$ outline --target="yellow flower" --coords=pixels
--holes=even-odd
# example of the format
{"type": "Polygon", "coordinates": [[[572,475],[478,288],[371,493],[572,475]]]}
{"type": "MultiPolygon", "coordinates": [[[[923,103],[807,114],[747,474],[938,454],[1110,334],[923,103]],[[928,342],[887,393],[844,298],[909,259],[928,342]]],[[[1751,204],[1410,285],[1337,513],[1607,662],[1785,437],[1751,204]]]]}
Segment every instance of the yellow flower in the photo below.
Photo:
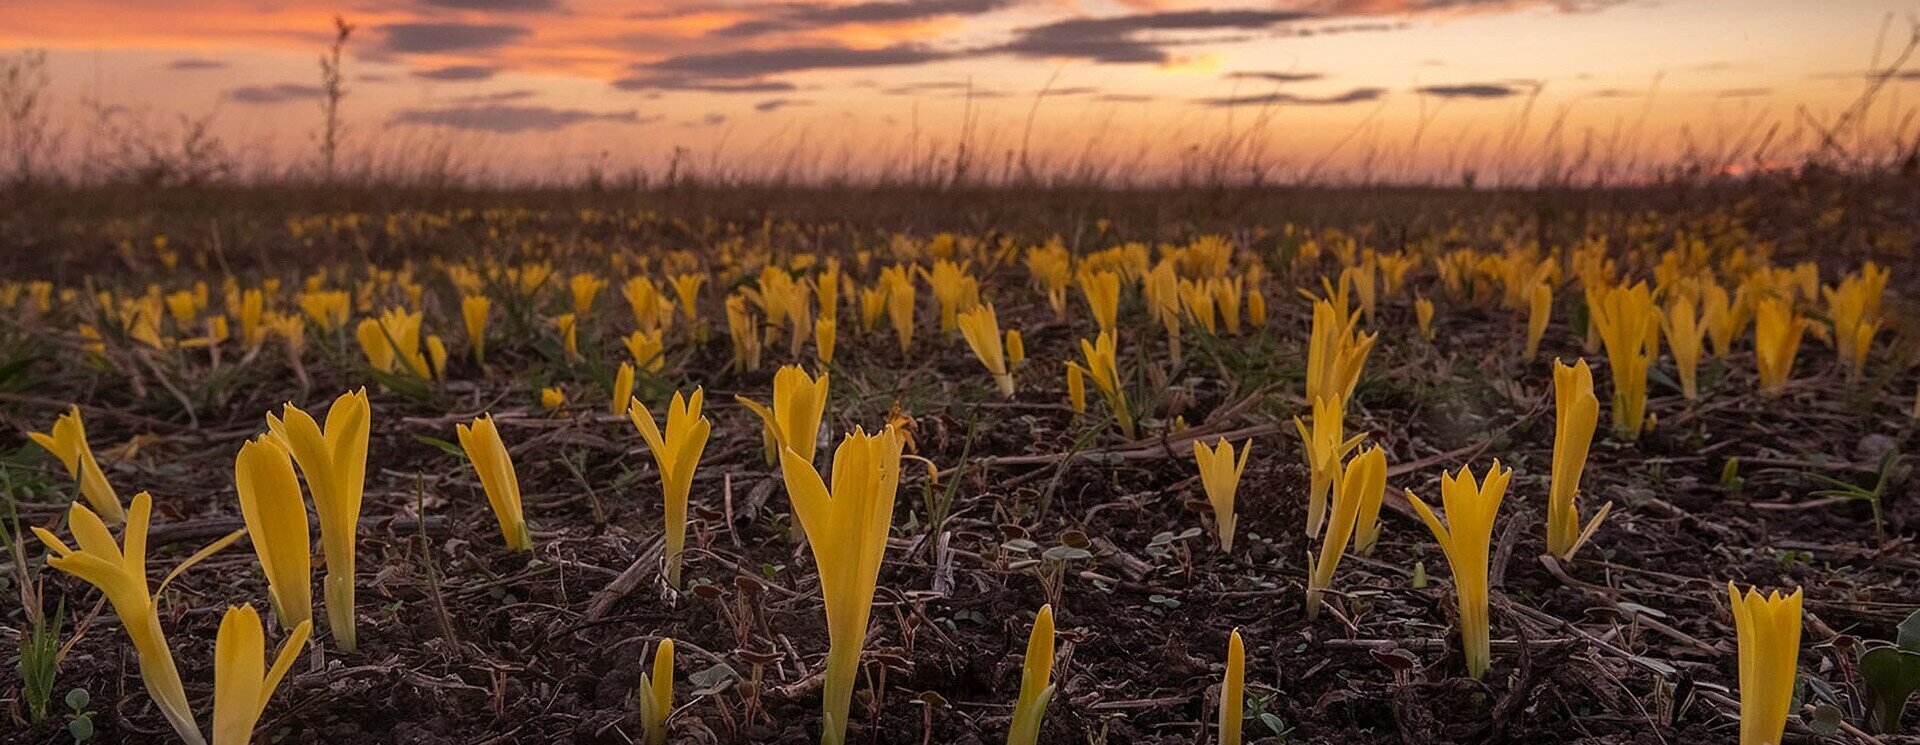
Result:
{"type": "Polygon", "coordinates": [[[86,581],[101,590],[114,609],[137,653],[142,681],[156,704],[182,740],[192,745],[202,745],[206,742],[197,726],[150,593],[146,575],[146,543],[151,514],[151,496],[141,491],[132,500],[122,544],[117,544],[100,518],[84,506],[75,503],[68,510],[68,524],[80,548],[75,551],[48,531],[35,525],[33,532],[53,556],[47,558],[48,566],[86,581]]]}
{"type": "Polygon", "coordinates": [[[641,677],[640,710],[644,740],[647,745],[665,745],[668,736],[667,719],[672,710],[675,645],[671,638],[663,638],[654,653],[651,674],[643,673],[641,677]]]}
{"type": "Polygon", "coordinates": [[[1237,520],[1234,510],[1235,495],[1251,449],[1251,440],[1243,443],[1236,462],[1234,446],[1223,437],[1212,448],[1196,440],[1193,444],[1193,450],[1203,487],[1213,511],[1221,550],[1231,552],[1237,520]]]}
{"type": "Polygon", "coordinates": [[[1613,385],[1612,409],[1614,434],[1622,440],[1635,440],[1644,427],[1646,418],[1647,372],[1652,360],[1658,353],[1659,315],[1647,286],[1643,281],[1630,287],[1614,287],[1598,297],[1598,302],[1590,307],[1590,321],[1604,344],[1613,385]]]}
{"type": "MultiPolygon", "coordinates": [[[[1082,338],[1080,344],[1086,365],[1083,369],[1073,362],[1067,363],[1071,368],[1078,369],[1090,378],[1108,404],[1118,425],[1128,440],[1136,438],[1135,423],[1127,402],[1124,389],[1117,370],[1116,347],[1113,337],[1103,331],[1092,344],[1082,338]]],[[[1084,410],[1084,391],[1078,398],[1082,403],[1076,405],[1076,410],[1084,410]]],[[[1070,393],[1073,387],[1074,377],[1070,371],[1069,376],[1070,393]]]]}
{"type": "Polygon", "coordinates": [[[1309,402],[1329,397],[1343,411],[1346,399],[1350,398],[1378,334],[1361,334],[1355,330],[1360,316],[1340,310],[1339,304],[1324,299],[1315,302],[1310,334],[1306,378],[1306,395],[1309,402]]]}
{"type": "Polygon", "coordinates": [[[1267,322],[1267,301],[1264,292],[1256,287],[1249,290],[1247,299],[1248,319],[1251,324],[1256,327],[1264,327],[1267,322]]]}
{"type": "Polygon", "coordinates": [[[881,281],[884,291],[887,315],[898,340],[903,357],[910,351],[914,335],[914,315],[917,289],[904,267],[890,267],[882,271],[881,281]]]}
{"type": "Polygon", "coordinates": [[[578,330],[577,316],[571,312],[557,316],[554,320],[555,326],[562,339],[564,356],[569,360],[576,361],[581,358],[577,344],[578,330]]]}
{"type": "Polygon", "coordinates": [[[356,337],[371,367],[378,371],[391,373],[404,366],[400,371],[427,380],[435,379],[435,369],[421,350],[421,313],[389,308],[378,318],[364,318],[356,328],[356,337]]]}
{"type": "Polygon", "coordinates": [[[355,629],[355,543],[363,494],[370,427],[370,407],[365,388],[340,395],[327,411],[325,430],[308,414],[289,403],[284,406],[282,418],[267,414],[268,427],[278,443],[293,456],[306,480],[318,518],[327,573],[324,582],[324,593],[332,635],[345,651],[352,652],[358,647],[355,629]]]}
{"type": "Polygon", "coordinates": [[[1348,464],[1332,490],[1332,514],[1317,557],[1309,553],[1309,579],[1306,601],[1307,616],[1310,621],[1317,617],[1325,590],[1331,587],[1333,576],[1350,540],[1360,537],[1362,528],[1371,529],[1376,539],[1378,510],[1384,494],[1387,463],[1384,450],[1377,445],[1354,457],[1348,464]]]}
{"type": "Polygon", "coordinates": [[[678,274],[672,278],[675,293],[684,314],[689,323],[695,327],[696,338],[704,338],[704,327],[699,325],[698,298],[699,290],[708,277],[703,273],[678,274]]]}
{"type": "Polygon", "coordinates": [[[1115,333],[1117,326],[1117,313],[1121,279],[1118,273],[1111,271],[1093,271],[1084,273],[1079,278],[1078,283],[1085,296],[1091,312],[1102,333],[1109,334],[1115,333]]]}
{"type": "Polygon", "coordinates": [[[829,390],[829,375],[823,371],[817,378],[809,377],[800,366],[784,366],[775,373],[773,384],[773,403],[771,409],[743,396],[736,396],[736,400],[761,418],[776,460],[781,448],[791,449],[808,461],[812,462],[829,390]]]}
{"type": "Polygon", "coordinates": [[[607,285],[606,281],[590,273],[576,273],[570,279],[569,286],[575,315],[583,317],[589,314],[597,294],[607,285]]]}
{"type": "Polygon", "coordinates": [[[636,400],[629,405],[628,415],[647,443],[661,477],[666,519],[665,548],[668,584],[676,590],[681,587],[680,576],[686,532],[687,503],[696,469],[710,432],[710,422],[702,415],[703,389],[698,388],[686,398],[676,391],[669,405],[664,433],[656,424],[653,416],[644,404],[636,400]]]}
{"type": "Polygon", "coordinates": [[[1442,474],[1442,500],[1446,516],[1445,524],[1409,489],[1405,495],[1432,532],[1445,554],[1454,582],[1461,628],[1463,650],[1469,674],[1476,679],[1490,666],[1488,602],[1489,584],[1489,545],[1496,515],[1512,475],[1511,469],[1504,469],[1496,459],[1482,483],[1477,483],[1470,470],[1464,466],[1457,474],[1442,474]]]}
{"type": "Polygon", "coordinates": [[[312,619],[312,575],[310,525],[304,498],[289,455],[269,434],[243,444],[235,463],[235,483],[248,534],[268,583],[275,613],[283,626],[291,628],[312,619]]]}
{"type": "Polygon", "coordinates": [[[298,657],[311,633],[311,619],[294,625],[270,668],[265,665],[265,639],[260,619],[250,605],[229,607],[221,622],[216,640],[213,733],[213,745],[247,745],[253,741],[254,729],[272,694],[298,657]]]}
{"type": "Polygon", "coordinates": [[[1231,280],[1213,278],[1206,283],[1214,299],[1214,303],[1228,335],[1238,335],[1241,331],[1241,311],[1243,296],[1243,278],[1237,276],[1231,280]]]}
{"type": "Polygon", "coordinates": [[[485,334],[490,307],[490,299],[483,295],[466,295],[462,301],[462,311],[468,342],[477,365],[484,365],[485,347],[485,334]]]}
{"type": "Polygon", "coordinates": [[[564,390],[558,386],[548,386],[541,389],[540,394],[540,405],[549,412],[558,412],[566,403],[564,390]]]}
{"type": "Polygon", "coordinates": [[[1431,343],[1435,337],[1432,326],[1435,310],[1434,304],[1429,299],[1422,297],[1417,297],[1415,302],[1416,320],[1421,337],[1431,343]]]}
{"type": "Polygon", "coordinates": [[[1577,502],[1579,486],[1597,421],[1599,405],[1593,390],[1592,374],[1584,359],[1571,366],[1554,362],[1555,399],[1556,407],[1555,434],[1549,497],[1546,541],[1549,554],[1568,561],[1597,529],[1610,511],[1611,503],[1605,504],[1585,527],[1581,527],[1577,502]]]}
{"type": "Polygon", "coordinates": [[[822,368],[832,364],[835,347],[837,327],[834,318],[823,315],[815,321],[815,341],[816,357],[822,368]]]}
{"type": "Polygon", "coordinates": [[[1693,302],[1683,295],[1674,299],[1663,316],[1663,324],[1685,400],[1692,401],[1697,398],[1698,367],[1702,349],[1702,335],[1705,329],[1697,315],[1693,302]]]}
{"type": "Polygon", "coordinates": [[[1769,298],[1758,303],[1755,319],[1755,354],[1761,392],[1769,396],[1777,396],[1784,392],[1807,322],[1784,301],[1769,298]]]}
{"type": "Polygon", "coordinates": [[[514,466],[490,414],[474,420],[471,425],[457,424],[456,429],[459,442],[474,467],[501,529],[508,549],[518,551],[530,551],[532,547],[530,536],[522,510],[521,494],[514,466]]]}
{"type": "Polygon", "coordinates": [[[1242,739],[1244,696],[1244,644],[1238,630],[1234,629],[1230,634],[1226,665],[1219,702],[1219,745],[1241,745],[1242,739]]]}
{"type": "Polygon", "coordinates": [[[635,370],[631,363],[622,362],[618,367],[611,395],[611,412],[616,415],[625,414],[631,401],[634,382],[635,370]]]}
{"type": "Polygon", "coordinates": [[[991,304],[982,304],[960,314],[955,322],[968,345],[992,376],[1002,396],[1009,399],[1014,396],[1014,380],[1010,374],[996,312],[991,304]]]}
{"type": "Polygon", "coordinates": [[[265,298],[260,289],[247,289],[242,295],[238,314],[243,342],[248,347],[256,346],[264,341],[267,329],[264,323],[265,313],[265,298]]]}
{"type": "Polygon", "coordinates": [[[737,294],[728,297],[725,304],[728,326],[733,348],[733,362],[739,372],[756,372],[760,366],[762,344],[758,324],[748,308],[746,298],[737,294]]]}
{"type": "Polygon", "coordinates": [[[664,368],[663,341],[661,332],[634,331],[625,338],[624,343],[638,368],[653,373],[659,372],[664,368]]]}
{"type": "MultiPolygon", "coordinates": [[[[1086,410],[1086,399],[1085,374],[1083,368],[1069,361],[1066,368],[1066,382],[1069,401],[1072,411],[1077,414],[1083,414],[1086,410]]],[[[1920,404],[1916,404],[1916,411],[1920,412],[1920,404]]],[[[1920,417],[1920,413],[1915,416],[1920,417]]]]}
{"type": "Polygon", "coordinates": [[[848,713],[881,562],[884,556],[898,483],[903,442],[896,429],[890,426],[871,436],[858,429],[844,438],[834,454],[831,492],[811,463],[789,448],[782,451],[783,477],[796,516],[805,532],[820,575],[830,643],[823,692],[823,745],[843,745],[848,721],[848,713]]]}
{"type": "Polygon", "coordinates": [[[941,331],[950,333],[956,326],[958,315],[971,310],[979,304],[979,287],[977,279],[972,277],[957,263],[944,259],[935,262],[932,271],[921,270],[922,275],[926,278],[941,309],[941,331]]]}
{"type": "Polygon", "coordinates": [[[1055,649],[1055,627],[1051,605],[1042,605],[1030,633],[1023,662],[1021,685],[1009,730],[1008,745],[1035,745],[1048,703],[1056,690],[1051,678],[1055,649]]]}
{"type": "Polygon", "coordinates": [[[1294,422],[1303,444],[1303,451],[1310,473],[1310,485],[1308,497],[1308,521],[1306,532],[1309,536],[1318,535],[1324,522],[1330,492],[1338,475],[1341,460],[1366,437],[1359,433],[1348,440],[1344,434],[1343,412],[1338,401],[1323,396],[1314,402],[1311,428],[1296,415],[1294,422]]]}
{"type": "Polygon", "coordinates": [[[1740,745],[1779,745],[1791,707],[1796,679],[1802,621],[1802,593],[1797,587],[1791,595],[1782,597],[1777,590],[1764,598],[1752,587],[1742,596],[1729,581],[1728,593],[1736,625],[1740,703],[1740,745]]]}
{"type": "Polygon", "coordinates": [[[1534,285],[1530,295],[1526,348],[1523,354],[1523,359],[1530,361],[1538,354],[1539,347],[1550,320],[1552,308],[1552,285],[1545,283],[1534,285]]]}
{"type": "Polygon", "coordinates": [[[117,525],[125,520],[125,514],[116,493],[98,464],[88,443],[84,423],[77,405],[70,405],[68,412],[57,418],[49,433],[30,432],[28,437],[57,458],[77,481],[84,499],[107,524],[117,525]]]}

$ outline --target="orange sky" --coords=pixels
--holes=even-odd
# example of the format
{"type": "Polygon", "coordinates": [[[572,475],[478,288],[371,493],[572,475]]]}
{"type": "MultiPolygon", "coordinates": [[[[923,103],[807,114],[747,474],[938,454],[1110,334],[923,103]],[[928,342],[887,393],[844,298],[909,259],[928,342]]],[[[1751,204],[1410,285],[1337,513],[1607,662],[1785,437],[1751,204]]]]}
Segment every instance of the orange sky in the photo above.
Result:
{"type": "MultiPolygon", "coordinates": [[[[945,169],[963,138],[975,173],[1005,174],[1023,159],[1046,173],[1084,166],[1139,180],[1219,167],[1268,170],[1264,177],[1452,179],[1468,168],[1492,178],[1527,179],[1553,158],[1631,168],[1670,162],[1678,152],[1740,152],[1745,166],[1762,140],[1767,160],[1789,161],[1812,141],[1806,120],[1831,120],[1861,92],[1883,22],[1893,13],[1889,47],[1904,41],[1912,2],[1768,0],[1287,0],[1233,4],[1148,0],[906,0],[750,2],[739,0],[420,0],[321,2],[65,0],[0,5],[0,47],[49,49],[53,92],[69,163],[109,144],[98,113],[109,106],[122,131],[167,132],[181,117],[209,117],[228,151],[254,168],[310,169],[319,122],[317,61],[337,11],[359,26],[349,48],[348,157],[386,169],[420,166],[425,153],[446,152],[464,168],[512,178],[577,174],[586,168],[661,170],[677,156],[682,168],[815,176],[945,169]]],[[[1920,84],[1919,63],[1890,82],[1861,136],[1895,138],[1920,84]]]]}

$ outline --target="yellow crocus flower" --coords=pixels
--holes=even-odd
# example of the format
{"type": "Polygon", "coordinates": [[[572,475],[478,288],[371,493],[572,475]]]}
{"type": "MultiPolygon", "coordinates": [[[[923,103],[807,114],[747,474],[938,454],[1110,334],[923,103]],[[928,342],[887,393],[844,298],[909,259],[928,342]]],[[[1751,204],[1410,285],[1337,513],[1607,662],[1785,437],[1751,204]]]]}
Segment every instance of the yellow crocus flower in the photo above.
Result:
{"type": "Polygon", "coordinates": [[[1551,317],[1553,292],[1551,284],[1541,283],[1534,286],[1530,294],[1526,344],[1523,359],[1529,361],[1535,358],[1551,317]]]}
{"type": "Polygon", "coordinates": [[[1347,439],[1344,433],[1343,411],[1339,402],[1332,398],[1322,397],[1314,401],[1311,426],[1296,416],[1294,422],[1303,444],[1303,451],[1310,473],[1310,485],[1308,497],[1308,521],[1306,532],[1309,536],[1318,535],[1324,522],[1330,492],[1339,473],[1340,462],[1365,438],[1364,432],[1347,439]]]}
{"type": "Polygon", "coordinates": [[[99,516],[81,504],[73,504],[68,511],[69,529],[80,547],[77,552],[48,531],[35,525],[33,532],[52,555],[47,560],[49,566],[86,581],[102,591],[120,619],[136,651],[143,684],[179,737],[190,745],[204,745],[205,741],[196,723],[155,607],[146,577],[146,546],[152,503],[149,493],[140,492],[133,498],[121,544],[116,542],[99,516]]]}
{"type": "Polygon", "coordinates": [[[364,388],[338,396],[328,410],[324,430],[310,415],[289,403],[284,406],[282,417],[266,416],[272,436],[293,456],[305,478],[318,517],[327,572],[323,586],[330,629],[335,640],[348,653],[358,648],[355,624],[355,546],[364,486],[370,427],[370,404],[364,388]]]}
{"type": "Polygon", "coordinates": [[[883,271],[881,284],[885,287],[885,298],[887,315],[897,338],[903,356],[910,352],[914,336],[914,316],[917,288],[903,267],[892,267],[883,271]]]}
{"type": "Polygon", "coordinates": [[[468,342],[476,365],[484,365],[486,334],[486,329],[491,303],[486,295],[472,294],[464,297],[462,301],[462,313],[468,342]]]}
{"type": "Polygon", "coordinates": [[[994,307],[990,304],[982,304],[960,314],[956,320],[956,324],[970,348],[992,376],[1002,396],[1006,398],[1012,398],[1015,391],[1013,378],[1009,370],[1005,348],[994,307]]]}
{"type": "Polygon", "coordinates": [[[709,436],[711,424],[701,413],[704,389],[697,388],[688,398],[676,391],[669,405],[664,433],[656,424],[653,416],[644,404],[636,400],[629,404],[628,415],[647,444],[661,476],[666,519],[665,546],[668,585],[679,590],[683,548],[685,543],[687,504],[695,471],[709,436]]]}
{"type": "Polygon", "coordinates": [[[647,745],[665,745],[668,737],[667,720],[672,711],[675,647],[674,640],[664,637],[654,652],[651,673],[642,673],[639,699],[644,741],[647,745]]]}
{"type": "Polygon", "coordinates": [[[1579,487],[1597,420],[1599,406],[1590,369],[1583,358],[1570,366],[1556,360],[1554,364],[1555,416],[1555,434],[1548,509],[1546,545],[1549,553],[1563,560],[1569,560],[1605,519],[1611,507],[1610,502],[1602,507],[1585,527],[1581,526],[1577,501],[1579,487]]]}
{"type": "Polygon", "coordinates": [[[298,657],[311,633],[311,620],[298,622],[284,641],[270,668],[265,664],[265,638],[260,618],[250,605],[229,606],[221,622],[216,639],[213,728],[213,745],[247,745],[254,740],[254,729],[272,694],[298,657]]]}
{"type": "Polygon", "coordinates": [[[1197,440],[1193,443],[1193,450],[1203,487],[1214,514],[1220,547],[1223,552],[1231,552],[1237,521],[1234,506],[1237,489],[1251,449],[1250,439],[1242,444],[1237,461],[1233,444],[1222,437],[1215,446],[1210,447],[1197,440]]]}
{"type": "Polygon", "coordinates": [[[1784,301],[1769,298],[1757,304],[1755,319],[1755,354],[1761,392],[1768,396],[1777,396],[1783,393],[1808,322],[1784,301]]]}
{"type": "Polygon", "coordinates": [[[68,412],[57,418],[49,433],[30,432],[29,437],[59,460],[78,483],[84,499],[107,524],[117,525],[125,521],[125,514],[114,489],[107,480],[88,443],[84,423],[77,405],[70,405],[68,412]]]}
{"type": "Polygon", "coordinates": [[[1683,296],[1675,298],[1663,315],[1663,326],[1681,386],[1684,400],[1696,401],[1698,393],[1698,370],[1702,349],[1702,336],[1705,328],[1698,317],[1692,299],[1683,296]]]}
{"type": "Polygon", "coordinates": [[[1604,344],[1613,385],[1612,408],[1614,434],[1622,440],[1636,440],[1646,423],[1647,370],[1658,353],[1658,312],[1646,284],[1642,282],[1629,287],[1615,287],[1601,294],[1590,308],[1590,322],[1604,344]]]}
{"type": "Polygon", "coordinates": [[[523,512],[520,489],[511,457],[499,434],[491,414],[473,420],[472,425],[456,424],[457,438],[476,472],[499,524],[507,547],[516,551],[529,551],[533,548],[523,512]]]}
{"type": "Polygon", "coordinates": [[[1340,304],[1323,299],[1315,302],[1312,318],[1306,376],[1306,395],[1309,401],[1317,401],[1323,397],[1331,399],[1344,411],[1344,402],[1351,396],[1378,334],[1362,334],[1355,330],[1360,315],[1342,310],[1340,304]]]}
{"type": "Polygon", "coordinates": [[[1108,334],[1115,333],[1117,326],[1117,314],[1121,277],[1116,271],[1094,271],[1083,273],[1079,278],[1078,283],[1101,332],[1108,334]]]}
{"type": "MultiPolygon", "coordinates": [[[[1066,383],[1070,407],[1075,414],[1084,414],[1086,410],[1086,398],[1085,375],[1084,369],[1069,361],[1066,368],[1066,383]]],[[[1916,403],[1916,411],[1920,413],[1920,403],[1916,403]]]]}
{"type": "Polygon", "coordinates": [[[578,317],[573,313],[566,313],[558,316],[554,319],[556,330],[561,336],[564,356],[567,360],[574,361],[582,359],[578,349],[578,317]]]}
{"type": "Polygon", "coordinates": [[[1463,466],[1457,474],[1442,474],[1441,492],[1447,521],[1443,523],[1419,497],[1407,489],[1406,496],[1434,535],[1445,555],[1453,578],[1461,628],[1463,652],[1470,677],[1479,678],[1490,667],[1488,602],[1489,586],[1489,546],[1496,515],[1512,475],[1512,469],[1503,469],[1496,459],[1482,483],[1477,482],[1471,471],[1463,466]]]}
{"type": "Polygon", "coordinates": [[[737,294],[728,297],[725,304],[728,326],[734,354],[733,363],[740,372],[752,372],[759,370],[762,350],[762,343],[758,323],[747,306],[747,300],[742,296],[737,294]]]}
{"type": "Polygon", "coordinates": [[[773,384],[773,402],[771,408],[743,396],[736,396],[736,400],[761,419],[776,461],[781,448],[790,448],[811,462],[816,451],[816,440],[824,413],[829,389],[829,375],[823,371],[817,378],[811,377],[798,365],[784,366],[775,373],[773,384]]]}
{"type": "Polygon", "coordinates": [[[312,619],[312,569],[310,527],[305,501],[289,453],[269,435],[245,442],[235,460],[235,483],[248,535],[268,582],[275,613],[283,627],[293,627],[312,619]]]}
{"type": "Polygon", "coordinates": [[[817,361],[823,366],[831,365],[834,354],[837,330],[837,325],[834,317],[823,315],[815,321],[814,333],[816,354],[817,361]]]}
{"type": "Polygon", "coordinates": [[[630,404],[634,384],[635,370],[633,364],[626,362],[622,362],[618,366],[611,397],[611,413],[616,415],[625,414],[630,404]]]}
{"type": "Polygon", "coordinates": [[[823,692],[823,745],[843,745],[850,705],[880,567],[884,556],[899,479],[903,441],[897,430],[890,426],[871,436],[858,429],[844,438],[834,453],[831,492],[811,463],[790,448],[781,450],[783,478],[797,518],[805,532],[818,569],[827,619],[829,645],[823,692]]]}
{"type": "MultiPolygon", "coordinates": [[[[1091,380],[1107,402],[1124,436],[1130,440],[1136,437],[1135,422],[1127,402],[1123,385],[1117,370],[1116,345],[1113,337],[1105,332],[1101,332],[1095,342],[1089,343],[1086,339],[1079,340],[1086,366],[1080,369],[1091,380]]],[[[1079,367],[1076,363],[1068,362],[1069,367],[1079,367]]],[[[1070,372],[1069,383],[1071,390],[1072,380],[1070,372]]],[[[1084,404],[1080,404],[1078,408],[1084,410],[1084,404]]]]}
{"type": "Polygon", "coordinates": [[[625,338],[624,344],[638,367],[652,373],[659,373],[664,367],[664,358],[663,353],[664,345],[661,331],[634,331],[625,338]]]}
{"type": "Polygon", "coordinates": [[[672,278],[672,283],[682,311],[690,325],[694,327],[696,338],[704,338],[705,328],[698,323],[701,321],[698,309],[698,295],[701,287],[707,279],[707,275],[702,273],[686,273],[677,275],[672,278]]]}
{"type": "Polygon", "coordinates": [[[1764,598],[1752,587],[1743,596],[1730,581],[1727,588],[1735,622],[1738,646],[1738,671],[1740,702],[1740,745],[1779,745],[1791,707],[1796,679],[1802,621],[1802,592],[1798,589],[1783,598],[1777,590],[1764,598]]]}
{"type": "Polygon", "coordinates": [[[1241,745],[1244,714],[1244,643],[1238,629],[1233,629],[1230,634],[1225,673],[1222,685],[1219,704],[1219,745],[1241,745]]]}
{"type": "Polygon", "coordinates": [[[569,285],[574,315],[582,317],[588,315],[599,292],[607,285],[606,281],[591,273],[576,273],[570,278],[569,285]]]}
{"type": "Polygon", "coordinates": [[[1009,729],[1008,745],[1035,745],[1047,706],[1056,689],[1051,679],[1055,650],[1055,625],[1050,603],[1040,609],[1030,633],[1023,662],[1021,684],[1009,729]]]}
{"type": "Polygon", "coordinates": [[[1384,450],[1376,445],[1349,461],[1332,489],[1332,512],[1317,557],[1309,553],[1309,580],[1306,597],[1306,613],[1310,621],[1317,617],[1325,590],[1331,587],[1333,576],[1350,540],[1356,538],[1362,525],[1363,512],[1370,510],[1376,533],[1378,509],[1384,493],[1387,462],[1384,450]]]}
{"type": "Polygon", "coordinates": [[[1435,308],[1432,301],[1424,297],[1416,297],[1415,306],[1417,326],[1421,337],[1431,343],[1435,337],[1432,322],[1434,318],[1435,308]]]}

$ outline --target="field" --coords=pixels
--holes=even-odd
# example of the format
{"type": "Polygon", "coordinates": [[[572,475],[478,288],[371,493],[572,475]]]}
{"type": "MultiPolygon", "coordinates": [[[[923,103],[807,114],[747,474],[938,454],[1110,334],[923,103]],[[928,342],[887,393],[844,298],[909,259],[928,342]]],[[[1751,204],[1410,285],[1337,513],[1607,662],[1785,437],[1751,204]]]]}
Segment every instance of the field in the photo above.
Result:
{"type": "Polygon", "coordinates": [[[290,635],[283,595],[311,594],[312,633],[252,728],[261,742],[646,743],[642,688],[663,639],[673,639],[671,743],[800,743],[820,740],[830,637],[817,551],[859,543],[796,515],[796,472],[858,458],[833,451],[857,427],[903,447],[879,566],[848,718],[848,742],[991,744],[1006,740],[1037,610],[1050,603],[1058,635],[1038,743],[1222,742],[1220,701],[1240,704],[1245,742],[1730,742],[1739,737],[1744,696],[1730,586],[1805,593],[1785,671],[1786,742],[1918,742],[1915,711],[1874,722],[1861,655],[1894,642],[1920,603],[1920,507],[1911,478],[1920,342],[1911,320],[1920,207],[1912,180],[1805,176],[1784,180],[1606,190],[1243,189],[1122,192],[794,189],[516,194],[90,191],[23,198],[0,222],[0,424],[0,488],[11,512],[0,634],[8,647],[0,741],[147,743],[174,739],[117,601],[48,561],[47,537],[76,541],[69,504],[95,505],[61,461],[31,439],[75,405],[117,506],[152,494],[144,584],[199,723],[215,722],[215,643],[229,605],[258,608],[269,658],[290,635]],[[292,452],[315,506],[312,543],[244,515],[235,459],[259,447],[254,490],[289,457],[266,420],[289,402],[317,417],[363,387],[370,405],[363,502],[344,543],[303,451],[292,452]],[[1578,551],[1547,542],[1557,434],[1556,362],[1591,366],[1598,419],[1574,504],[1579,528],[1610,504],[1578,551]],[[711,431],[688,482],[684,549],[677,553],[656,450],[681,451],[668,401],[699,388],[711,431]],[[776,372],[790,364],[829,381],[821,423],[776,433],[737,398],[773,403],[776,372]],[[1484,583],[1473,576],[1472,505],[1442,497],[1442,473],[1487,476],[1496,462],[1513,475],[1491,524],[1484,583]],[[457,428],[490,413],[511,460],[524,529],[484,489],[457,428]],[[1193,447],[1222,440],[1251,449],[1225,513],[1210,502],[1193,447]],[[1011,396],[958,329],[990,303],[1011,396]],[[341,642],[333,580],[341,544],[350,547],[357,649],[341,642]],[[1643,419],[1619,415],[1620,361],[1648,351],[1643,419]],[[1115,281],[1112,377],[1130,420],[1103,388],[1098,297],[1115,281]],[[1347,545],[1368,523],[1339,505],[1371,497],[1380,510],[1377,546],[1347,545]],[[1385,489],[1344,486],[1372,446],[1385,458],[1385,489]],[[1454,526],[1456,567],[1406,491],[1454,526]],[[1222,686],[1234,630],[1245,642],[1244,692],[1222,686]],[[1461,644],[1480,613],[1491,642],[1484,674],[1461,644]],[[1362,442],[1314,461],[1302,444],[1320,435],[1362,442]],[[1345,555],[1310,610],[1311,567],[1345,555]],[[313,556],[311,571],[270,589],[293,555],[313,556]],[[1654,338],[1603,339],[1597,315],[1654,338]],[[1309,530],[1314,494],[1333,501],[1326,528],[1309,530]],[[664,421],[665,448],[650,446],[637,418],[664,421]],[[1476,614],[1455,569],[1490,591],[1476,614]],[[624,362],[638,411],[618,414],[624,362]],[[188,557],[248,526],[253,532],[192,563],[188,557]],[[462,308],[486,298],[479,335],[462,308]],[[999,331],[1019,330],[1019,361],[999,331]]]}

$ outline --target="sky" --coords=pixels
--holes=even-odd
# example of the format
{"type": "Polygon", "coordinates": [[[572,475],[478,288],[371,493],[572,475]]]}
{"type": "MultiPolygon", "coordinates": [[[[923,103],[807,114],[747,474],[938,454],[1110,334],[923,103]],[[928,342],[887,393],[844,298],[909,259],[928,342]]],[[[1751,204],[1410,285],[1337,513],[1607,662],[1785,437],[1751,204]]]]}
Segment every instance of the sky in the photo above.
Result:
{"type": "MultiPolygon", "coordinates": [[[[1452,181],[1471,171],[1490,179],[1528,179],[1556,166],[1633,172],[1691,156],[1732,170],[1788,164],[1853,103],[1904,44],[1920,3],[1882,0],[1284,0],[1219,4],[1166,0],[381,0],[63,0],[0,4],[0,50],[46,49],[52,107],[69,162],[134,137],[165,141],[201,121],[225,151],[259,171],[312,168],[322,125],[319,57],[331,40],[336,13],[355,26],[346,48],[343,160],[373,169],[426,169],[437,163],[514,180],[676,170],[809,178],[965,172],[974,178],[1083,173],[1138,180],[1208,173],[1233,177],[1452,181]]],[[[1912,101],[1920,95],[1920,62],[1894,73],[1848,140],[1866,145],[1913,137],[1912,101]]]]}

